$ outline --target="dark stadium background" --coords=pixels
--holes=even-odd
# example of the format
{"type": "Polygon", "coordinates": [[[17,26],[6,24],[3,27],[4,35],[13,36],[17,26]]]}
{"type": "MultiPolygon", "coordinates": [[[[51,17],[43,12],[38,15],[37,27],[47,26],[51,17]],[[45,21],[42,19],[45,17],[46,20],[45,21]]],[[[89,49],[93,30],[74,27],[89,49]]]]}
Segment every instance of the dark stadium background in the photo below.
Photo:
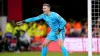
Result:
{"type": "MultiPolygon", "coordinates": [[[[81,20],[88,20],[86,19],[87,17],[87,0],[22,0],[22,9],[23,13],[22,11],[23,17],[22,15],[23,19],[25,19],[31,17],[37,16],[38,15],[42,13],[42,4],[45,3],[49,3],[52,7],[51,11],[54,11],[58,13],[63,17],[68,20],[70,18],[75,19],[80,21],[81,20]]],[[[7,15],[7,7],[8,9],[7,4],[7,0],[3,0],[3,6],[4,6],[3,9],[3,15],[7,15]]],[[[2,0],[0,0],[1,2],[2,0]]]]}

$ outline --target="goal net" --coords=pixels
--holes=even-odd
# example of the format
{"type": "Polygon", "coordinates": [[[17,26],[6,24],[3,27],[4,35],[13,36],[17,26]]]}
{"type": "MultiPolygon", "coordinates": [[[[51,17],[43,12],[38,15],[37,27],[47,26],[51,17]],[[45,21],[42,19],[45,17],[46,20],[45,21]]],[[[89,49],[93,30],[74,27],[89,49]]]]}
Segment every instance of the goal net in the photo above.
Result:
{"type": "Polygon", "coordinates": [[[91,14],[92,22],[92,56],[100,56],[100,0],[91,0],[91,10],[92,16],[91,14]]]}

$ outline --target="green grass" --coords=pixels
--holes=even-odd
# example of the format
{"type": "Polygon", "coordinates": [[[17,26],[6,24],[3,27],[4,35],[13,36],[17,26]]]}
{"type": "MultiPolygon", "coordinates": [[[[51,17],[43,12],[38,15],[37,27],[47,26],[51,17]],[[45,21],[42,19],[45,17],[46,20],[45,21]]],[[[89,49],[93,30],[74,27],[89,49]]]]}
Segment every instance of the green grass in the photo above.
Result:
{"type": "MultiPolygon", "coordinates": [[[[22,52],[18,53],[14,52],[2,52],[1,51],[0,56],[41,56],[41,52],[22,52]]],[[[63,56],[61,52],[48,52],[47,56],[63,56]]],[[[88,53],[83,53],[79,52],[81,53],[69,53],[69,56],[88,56],[88,53]]],[[[100,56],[100,52],[99,54],[95,53],[93,53],[94,55],[92,56],[100,56]]]]}
{"type": "MultiPolygon", "coordinates": [[[[41,52],[22,52],[18,53],[14,52],[2,52],[1,51],[0,56],[41,56],[41,52]]],[[[63,56],[61,52],[48,52],[47,56],[63,56]]],[[[79,52],[81,53],[69,53],[69,56],[88,56],[88,53],[83,53],[79,52]]],[[[100,52],[99,54],[97,53],[93,53],[93,56],[100,56],[100,52]]]]}
{"type": "MultiPolygon", "coordinates": [[[[1,54],[0,52],[0,56],[41,56],[41,52],[23,52],[19,53],[11,52],[2,52],[1,54]]],[[[47,56],[63,56],[61,52],[48,52],[47,56]]],[[[88,54],[86,53],[69,53],[69,56],[88,56],[88,54]]]]}

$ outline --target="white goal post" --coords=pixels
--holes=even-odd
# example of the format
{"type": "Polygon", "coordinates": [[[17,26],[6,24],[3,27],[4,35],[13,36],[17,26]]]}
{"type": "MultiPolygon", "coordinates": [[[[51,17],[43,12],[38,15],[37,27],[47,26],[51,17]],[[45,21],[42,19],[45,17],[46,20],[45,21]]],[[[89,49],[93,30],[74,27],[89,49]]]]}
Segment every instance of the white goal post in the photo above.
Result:
{"type": "Polygon", "coordinates": [[[92,15],[91,11],[92,13],[91,1],[92,0],[89,0],[87,1],[88,5],[88,9],[87,7],[88,11],[88,46],[87,44],[88,48],[88,56],[92,56],[92,15]]]}

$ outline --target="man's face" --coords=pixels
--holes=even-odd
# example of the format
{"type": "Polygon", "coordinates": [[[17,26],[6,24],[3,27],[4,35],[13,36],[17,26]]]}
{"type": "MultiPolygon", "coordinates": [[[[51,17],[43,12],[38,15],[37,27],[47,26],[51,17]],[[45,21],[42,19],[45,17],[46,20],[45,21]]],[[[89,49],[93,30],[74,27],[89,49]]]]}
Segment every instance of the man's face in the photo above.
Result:
{"type": "Polygon", "coordinates": [[[43,6],[43,13],[47,14],[50,10],[51,9],[47,6],[43,6]]]}

